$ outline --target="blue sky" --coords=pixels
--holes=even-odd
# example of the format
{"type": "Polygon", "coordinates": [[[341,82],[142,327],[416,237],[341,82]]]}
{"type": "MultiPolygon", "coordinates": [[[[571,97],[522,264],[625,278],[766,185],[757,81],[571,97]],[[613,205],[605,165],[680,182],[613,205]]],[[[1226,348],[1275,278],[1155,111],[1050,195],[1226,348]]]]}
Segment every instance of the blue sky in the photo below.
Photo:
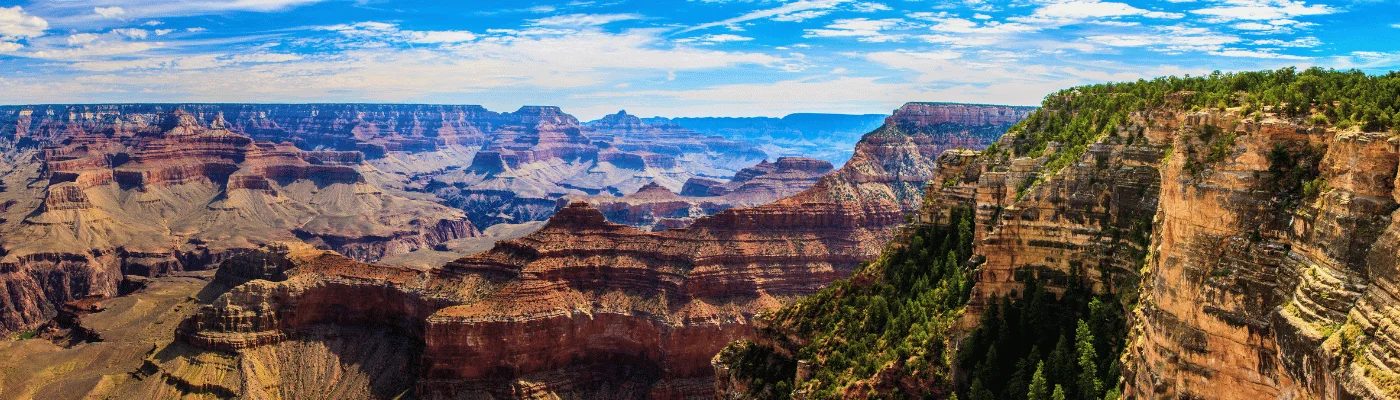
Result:
{"type": "Polygon", "coordinates": [[[513,110],[523,104],[558,105],[586,120],[624,108],[643,116],[776,116],[794,112],[885,113],[906,101],[952,101],[1035,105],[1051,91],[1079,84],[1223,70],[1252,70],[1292,65],[1363,69],[1374,74],[1400,68],[1400,4],[1395,1],[1229,0],[1111,1],[1079,0],[953,1],[859,0],[337,1],[306,0],[46,0],[29,2],[0,1],[0,103],[97,102],[405,102],[480,104],[495,110],[513,110]]]}

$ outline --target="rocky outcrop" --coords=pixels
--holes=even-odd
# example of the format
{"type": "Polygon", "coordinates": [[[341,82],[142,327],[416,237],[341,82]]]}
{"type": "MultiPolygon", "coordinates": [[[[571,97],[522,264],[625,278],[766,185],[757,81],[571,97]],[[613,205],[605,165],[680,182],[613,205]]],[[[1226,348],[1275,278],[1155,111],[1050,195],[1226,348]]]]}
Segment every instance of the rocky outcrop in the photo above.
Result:
{"type": "MultiPolygon", "coordinates": [[[[1169,106],[1135,113],[1115,134],[1101,136],[1076,161],[1055,172],[1043,167],[1058,149],[1049,146],[1044,156],[1016,158],[1001,154],[963,158],[965,168],[942,171],[946,184],[930,188],[929,219],[956,203],[976,205],[978,226],[976,252],[983,263],[977,273],[977,283],[962,322],[968,328],[998,297],[1015,297],[1024,275],[1035,274],[1054,289],[1077,269],[1101,290],[1131,290],[1141,282],[1141,297],[1127,355],[1126,396],[1137,398],[1391,398],[1383,383],[1391,356],[1378,322],[1390,317],[1372,302],[1386,297],[1372,288],[1387,275],[1368,273],[1390,248],[1384,238],[1396,201],[1392,196],[1397,147],[1375,134],[1341,131],[1277,117],[1250,119],[1233,110],[1188,112],[1169,106]],[[1283,199],[1304,194],[1282,193],[1280,156],[1320,167],[1320,192],[1296,209],[1279,208],[1283,199]]],[[[1023,138],[1014,133],[1000,140],[1004,148],[1014,148],[1023,138]]]]}
{"type": "MultiPolygon", "coordinates": [[[[779,307],[845,276],[878,253],[907,215],[918,210],[924,193],[921,189],[933,176],[937,153],[996,127],[963,126],[957,121],[907,132],[894,123],[866,136],[851,163],[825,176],[807,190],[771,204],[726,210],[698,220],[688,228],[649,232],[609,222],[603,212],[579,201],[561,208],[542,229],[518,239],[499,242],[493,249],[431,270],[360,263],[329,253],[291,252],[294,268],[275,267],[287,275],[285,281],[253,280],[230,291],[180,327],[184,341],[208,349],[245,353],[303,338],[306,327],[336,324],[387,326],[423,339],[424,346],[416,393],[427,398],[482,394],[498,397],[532,397],[560,393],[581,393],[609,397],[689,398],[710,396],[714,387],[710,359],[729,341],[753,336],[750,322],[758,312],[779,307]]],[[[793,159],[779,162],[788,168],[821,169],[821,162],[793,159]]],[[[643,196],[677,196],[657,184],[642,190],[643,196]]],[[[281,277],[258,268],[239,268],[259,277],[281,277]]],[[[1000,107],[1023,115],[1031,109],[1000,107]]]]}

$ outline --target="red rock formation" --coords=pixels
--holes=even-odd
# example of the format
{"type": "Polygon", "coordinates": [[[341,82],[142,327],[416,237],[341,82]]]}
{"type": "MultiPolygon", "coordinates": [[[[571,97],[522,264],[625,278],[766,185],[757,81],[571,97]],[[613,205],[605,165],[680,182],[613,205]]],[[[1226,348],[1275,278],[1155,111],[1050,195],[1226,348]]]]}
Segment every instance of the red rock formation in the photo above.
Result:
{"type": "MultiPolygon", "coordinates": [[[[962,125],[958,118],[932,128],[904,132],[894,123],[865,137],[851,163],[801,193],[769,205],[728,210],[698,220],[692,227],[650,233],[606,221],[603,213],[583,202],[573,203],[557,212],[543,229],[519,239],[499,242],[491,251],[459,259],[439,269],[422,270],[357,263],[330,254],[292,255],[296,265],[284,282],[253,281],[232,290],[183,326],[182,335],[191,343],[210,349],[244,351],[284,340],[306,326],[326,323],[390,325],[421,336],[425,344],[418,394],[428,398],[472,392],[504,397],[523,397],[559,392],[587,392],[607,387],[642,385],[641,394],[656,398],[700,397],[713,390],[710,358],[729,341],[753,335],[749,323],[756,313],[785,304],[845,275],[878,252],[904,218],[921,204],[923,184],[933,177],[935,154],[952,145],[942,137],[959,138],[996,127],[962,125]],[[589,373],[605,366],[625,368],[618,374],[589,373]]],[[[653,185],[640,196],[667,197],[676,195],[653,185]]],[[[781,163],[798,169],[813,164],[799,159],[781,163]]],[[[1024,114],[1028,109],[1004,108],[1024,114]]]]}
{"type": "Polygon", "coordinates": [[[433,203],[394,196],[368,184],[362,173],[364,157],[359,152],[303,151],[287,143],[256,142],[247,136],[225,130],[226,122],[216,118],[210,126],[199,122],[200,116],[181,110],[159,115],[123,114],[123,107],[99,107],[101,115],[72,115],[68,124],[49,118],[24,129],[39,150],[15,150],[34,157],[33,162],[4,165],[12,176],[35,182],[23,188],[0,193],[9,205],[0,218],[0,242],[5,250],[0,269],[0,331],[9,332],[33,326],[54,313],[57,304],[81,297],[115,295],[124,274],[152,276],[179,270],[198,269],[263,242],[302,240],[322,245],[361,259],[374,259],[478,234],[461,213],[433,203]]]}

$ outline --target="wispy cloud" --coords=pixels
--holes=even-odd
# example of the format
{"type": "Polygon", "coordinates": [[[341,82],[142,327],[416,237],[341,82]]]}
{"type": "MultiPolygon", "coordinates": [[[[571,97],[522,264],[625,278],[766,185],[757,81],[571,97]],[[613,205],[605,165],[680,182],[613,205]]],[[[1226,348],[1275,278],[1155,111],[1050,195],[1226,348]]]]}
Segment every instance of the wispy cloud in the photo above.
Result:
{"type": "Polygon", "coordinates": [[[786,19],[792,21],[799,21],[822,15],[842,4],[851,0],[800,0],[788,3],[778,7],[753,11],[734,17],[714,22],[705,23],[682,29],[681,33],[715,27],[735,24],[760,19],[786,19]]]}
{"type": "Polygon", "coordinates": [[[854,19],[844,19],[835,21],[823,28],[813,29],[807,29],[803,36],[808,38],[827,37],[851,37],[863,42],[891,42],[901,40],[906,36],[887,32],[905,23],[903,19],[888,19],[872,20],[864,18],[856,18],[854,19]]]}
{"type": "Polygon", "coordinates": [[[1338,12],[1339,10],[1330,6],[1321,4],[1314,4],[1310,5],[1303,1],[1283,0],[1226,0],[1221,5],[1192,10],[1191,13],[1208,16],[1217,21],[1256,20],[1275,20],[1306,16],[1311,16],[1331,14],[1338,12]]]}
{"type": "Polygon", "coordinates": [[[533,20],[530,25],[548,27],[574,27],[599,26],[621,21],[641,19],[643,17],[638,14],[570,14],[554,16],[533,20]]]}

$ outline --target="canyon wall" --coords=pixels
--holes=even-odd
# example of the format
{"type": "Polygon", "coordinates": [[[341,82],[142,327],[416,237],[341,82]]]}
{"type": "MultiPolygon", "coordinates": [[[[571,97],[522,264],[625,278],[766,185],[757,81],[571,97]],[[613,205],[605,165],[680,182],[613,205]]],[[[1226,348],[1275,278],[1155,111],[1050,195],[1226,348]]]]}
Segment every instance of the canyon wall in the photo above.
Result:
{"type": "MultiPolygon", "coordinates": [[[[245,353],[301,337],[307,327],[325,324],[388,326],[424,340],[417,394],[433,399],[466,393],[505,397],[531,397],[555,394],[612,397],[695,398],[711,396],[714,385],[710,358],[729,341],[754,335],[750,323],[757,313],[787,304],[851,273],[859,264],[875,256],[909,215],[917,211],[936,168],[934,157],[948,149],[989,143],[1010,125],[1034,110],[1026,107],[977,106],[939,115],[935,104],[911,104],[895,112],[884,127],[865,136],[844,168],[821,177],[811,188],[771,204],[726,210],[697,220],[688,228],[649,232],[609,222],[601,211],[581,201],[560,208],[542,229],[518,239],[499,242],[492,250],[433,268],[390,267],[356,262],[330,254],[295,253],[285,281],[253,280],[228,292],[181,326],[181,338],[204,349],[245,353]],[[905,116],[917,116],[921,122],[902,124],[905,116]]],[[[254,276],[281,276],[260,272],[254,276]]]]}
{"type": "MultiPolygon", "coordinates": [[[[1236,109],[1192,111],[1170,108],[1133,113],[1128,123],[1090,145],[1084,155],[1057,172],[1041,168],[1059,148],[1049,147],[1045,156],[1017,158],[999,154],[971,161],[975,166],[956,184],[931,190],[930,213],[954,203],[975,204],[980,227],[976,252],[983,262],[962,326],[972,326],[995,297],[1015,296],[1025,274],[1037,274],[1052,290],[1078,269],[1101,290],[1140,290],[1126,362],[1125,395],[1140,398],[1236,399],[1253,398],[1383,399],[1400,395],[1394,387],[1394,347],[1387,327],[1394,314],[1390,291],[1395,248],[1390,220],[1397,207],[1395,188],[1397,148],[1388,135],[1333,128],[1271,115],[1253,119],[1236,109]],[[1304,194],[1300,185],[1283,182],[1292,169],[1316,168],[1315,192],[1304,194]]],[[[1011,146],[1024,139],[1011,133],[1001,143],[1011,146]]]]}

